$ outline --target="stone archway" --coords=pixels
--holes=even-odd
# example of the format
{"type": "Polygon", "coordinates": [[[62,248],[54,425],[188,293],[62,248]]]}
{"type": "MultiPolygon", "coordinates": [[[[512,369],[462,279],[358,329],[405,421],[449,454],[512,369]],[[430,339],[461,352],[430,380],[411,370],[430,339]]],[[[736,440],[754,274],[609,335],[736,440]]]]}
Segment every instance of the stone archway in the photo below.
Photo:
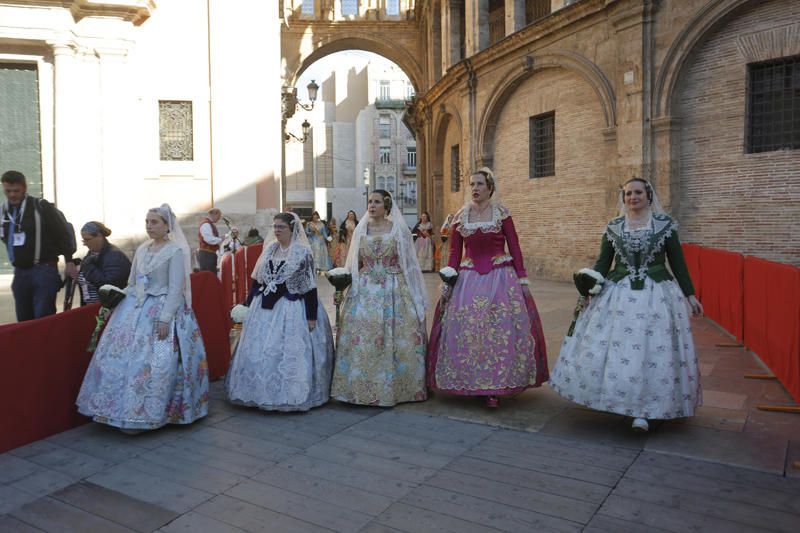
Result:
{"type": "Polygon", "coordinates": [[[478,133],[478,142],[481,164],[493,167],[496,131],[499,118],[503,108],[521,84],[536,73],[545,69],[562,68],[573,72],[589,84],[593,91],[597,95],[605,123],[604,136],[614,136],[616,125],[616,98],[611,83],[598,66],[583,56],[573,52],[556,50],[527,56],[520,67],[511,69],[500,82],[487,104],[486,109],[479,122],[478,133]]]}
{"type": "Polygon", "coordinates": [[[425,78],[423,66],[417,59],[423,56],[416,41],[417,29],[413,33],[391,30],[392,38],[387,37],[388,33],[377,29],[368,32],[366,28],[352,31],[325,31],[314,27],[314,30],[297,33],[293,30],[283,30],[282,35],[282,54],[284,83],[289,86],[293,86],[302,73],[314,62],[328,55],[345,50],[362,50],[376,53],[397,64],[406,74],[417,92],[422,91],[425,87],[425,78]]]}

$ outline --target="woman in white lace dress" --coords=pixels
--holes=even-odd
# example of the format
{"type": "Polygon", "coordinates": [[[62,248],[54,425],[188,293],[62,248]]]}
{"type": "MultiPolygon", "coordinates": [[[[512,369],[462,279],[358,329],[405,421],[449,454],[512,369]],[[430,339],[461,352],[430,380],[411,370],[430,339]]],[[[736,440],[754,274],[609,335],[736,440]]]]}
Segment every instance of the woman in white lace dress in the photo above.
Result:
{"type": "Polygon", "coordinates": [[[137,249],[132,265],[125,298],[113,312],[88,368],[77,400],[78,410],[96,421],[131,432],[158,428],[168,423],[188,424],[206,415],[208,408],[208,376],[206,355],[199,327],[191,307],[191,287],[189,277],[191,262],[189,248],[179,224],[168,204],[147,211],[146,226],[149,239],[137,249]]]}
{"type": "Polygon", "coordinates": [[[300,219],[294,213],[279,213],[273,220],[273,239],[265,243],[262,253],[253,271],[254,282],[248,300],[249,308],[239,343],[228,372],[226,383],[228,398],[234,403],[257,407],[263,410],[292,411],[305,411],[325,403],[329,397],[333,359],[333,340],[331,328],[325,311],[318,301],[313,255],[304,233],[300,219]]]}
{"type": "Polygon", "coordinates": [[[622,193],[622,215],[609,222],[602,237],[601,254],[593,270],[580,271],[575,284],[581,284],[580,275],[603,281],[600,293],[593,297],[576,321],[572,333],[565,338],[557,363],[552,373],[550,383],[556,392],[567,399],[594,409],[633,417],[632,428],[637,431],[648,431],[648,419],[668,419],[692,416],[701,401],[700,378],[688,314],[702,315],[704,309],[696,298],[677,234],[677,221],[662,211],[651,183],[639,178],[634,178],[625,183],[622,193]],[[666,267],[668,259],[672,274],[666,267]]]}

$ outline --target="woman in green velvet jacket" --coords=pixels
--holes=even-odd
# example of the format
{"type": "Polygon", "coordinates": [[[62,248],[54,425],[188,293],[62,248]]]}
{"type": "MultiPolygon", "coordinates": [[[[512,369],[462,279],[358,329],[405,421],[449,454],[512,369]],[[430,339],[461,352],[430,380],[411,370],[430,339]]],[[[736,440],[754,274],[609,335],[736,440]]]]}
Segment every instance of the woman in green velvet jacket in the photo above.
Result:
{"type": "Polygon", "coordinates": [[[624,184],[622,193],[624,215],[609,221],[602,238],[600,257],[592,270],[584,269],[576,275],[576,285],[591,298],[564,342],[550,381],[553,390],[567,399],[594,409],[633,417],[633,430],[648,431],[648,419],[668,419],[692,416],[701,399],[698,368],[689,319],[689,314],[702,315],[702,306],[696,298],[677,234],[678,222],[662,211],[650,182],[635,177],[624,184]]]}

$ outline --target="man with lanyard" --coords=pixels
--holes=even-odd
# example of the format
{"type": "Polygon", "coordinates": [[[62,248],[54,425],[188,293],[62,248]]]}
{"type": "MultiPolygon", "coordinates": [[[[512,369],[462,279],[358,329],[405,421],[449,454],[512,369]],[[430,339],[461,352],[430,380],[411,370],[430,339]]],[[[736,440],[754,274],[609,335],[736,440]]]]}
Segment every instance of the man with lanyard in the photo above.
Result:
{"type": "Polygon", "coordinates": [[[220,219],[222,215],[221,211],[217,208],[213,208],[208,211],[208,216],[202,218],[198,234],[198,242],[199,244],[197,257],[199,269],[203,271],[217,272],[217,254],[223,239],[219,236],[219,232],[215,225],[220,219]]]}
{"type": "Polygon", "coordinates": [[[59,255],[63,255],[66,263],[65,274],[74,278],[78,273],[72,259],[75,248],[69,235],[67,227],[56,209],[48,201],[35,199],[27,195],[27,185],[24,175],[20,172],[11,170],[4,173],[1,179],[6,201],[1,211],[0,237],[6,247],[9,260],[14,267],[14,276],[12,284],[17,320],[21,322],[56,314],[56,296],[62,284],[57,265],[59,255]]]}

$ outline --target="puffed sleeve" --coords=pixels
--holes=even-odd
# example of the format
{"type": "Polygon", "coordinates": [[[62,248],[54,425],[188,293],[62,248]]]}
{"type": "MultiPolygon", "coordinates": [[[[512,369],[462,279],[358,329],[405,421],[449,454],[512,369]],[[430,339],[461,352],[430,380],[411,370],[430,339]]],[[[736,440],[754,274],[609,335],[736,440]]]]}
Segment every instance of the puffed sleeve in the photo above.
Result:
{"type": "Polygon", "coordinates": [[[685,297],[695,294],[695,291],[688,268],[686,264],[681,245],[676,230],[671,235],[666,241],[666,252],[670,267],[685,297]]]}
{"type": "Polygon", "coordinates": [[[169,323],[174,317],[184,298],[183,289],[185,275],[183,254],[181,250],[177,249],[168,262],[169,275],[167,296],[163,307],[159,317],[159,322],[169,323]]]}
{"type": "Polygon", "coordinates": [[[507,242],[510,255],[512,256],[514,268],[518,277],[521,279],[527,279],[527,274],[525,268],[522,254],[517,233],[514,226],[512,218],[509,216],[502,221],[502,228],[507,242]]]}
{"type": "Polygon", "coordinates": [[[458,271],[459,270],[462,256],[463,237],[459,231],[460,223],[456,223],[451,226],[450,253],[448,261],[448,266],[453,268],[458,271]]]}
{"type": "Polygon", "coordinates": [[[612,243],[608,239],[606,234],[604,233],[601,240],[601,247],[600,254],[593,268],[596,271],[606,278],[610,270],[615,253],[612,243]]]}

